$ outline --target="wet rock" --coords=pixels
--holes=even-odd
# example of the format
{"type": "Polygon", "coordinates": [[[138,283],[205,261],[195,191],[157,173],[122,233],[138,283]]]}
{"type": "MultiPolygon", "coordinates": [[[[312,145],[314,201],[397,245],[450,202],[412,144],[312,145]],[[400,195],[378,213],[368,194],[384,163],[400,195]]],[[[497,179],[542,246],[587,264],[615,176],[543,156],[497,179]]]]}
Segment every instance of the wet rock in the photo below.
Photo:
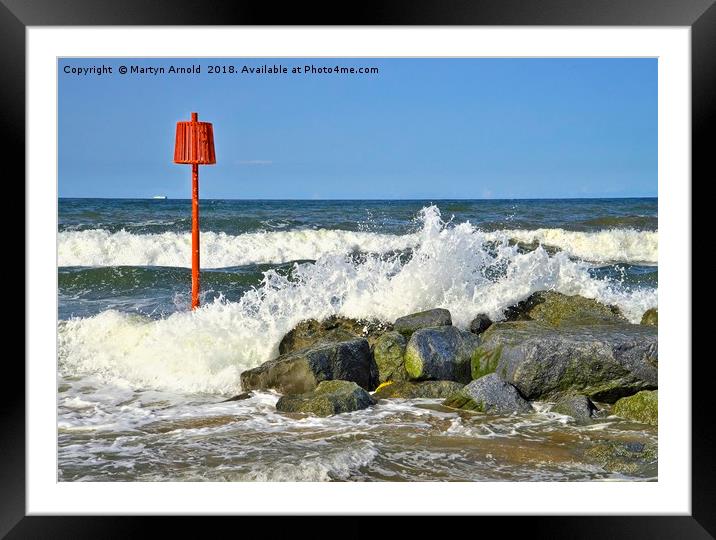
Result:
{"type": "Polygon", "coordinates": [[[412,334],[405,351],[405,369],[410,380],[449,380],[458,382],[467,383],[471,380],[470,366],[472,354],[479,342],[479,338],[475,335],[452,326],[421,329],[412,334]]]}
{"type": "Polygon", "coordinates": [[[321,321],[312,319],[301,322],[283,337],[279,345],[279,354],[283,355],[294,351],[306,348],[318,343],[325,342],[347,341],[360,337],[367,339],[371,347],[375,341],[386,329],[389,329],[389,325],[372,321],[362,321],[341,317],[333,316],[321,321]]]}
{"type": "Polygon", "coordinates": [[[532,294],[529,298],[506,310],[505,317],[508,321],[521,321],[525,320],[538,321],[551,326],[608,324],[613,323],[624,323],[628,322],[617,307],[603,304],[595,300],[586,298],[578,295],[570,296],[552,291],[540,291],[532,294]]]}
{"type": "Polygon", "coordinates": [[[405,382],[390,382],[379,387],[373,394],[374,399],[400,398],[404,399],[425,398],[439,398],[444,399],[452,395],[465,386],[461,383],[450,381],[433,381],[411,382],[403,381],[405,382]]]}
{"type": "Polygon", "coordinates": [[[587,461],[599,465],[606,471],[627,474],[635,474],[640,472],[657,461],[657,445],[651,442],[611,440],[613,441],[600,441],[585,451],[585,457],[587,461]]]}
{"type": "Polygon", "coordinates": [[[479,314],[471,321],[470,326],[470,332],[477,335],[481,334],[485,331],[491,326],[493,322],[487,315],[483,314],[479,314]]]}
{"type": "Polygon", "coordinates": [[[517,387],[524,397],[530,400],[561,397],[570,394],[583,394],[596,401],[612,403],[621,397],[631,395],[641,390],[655,389],[658,385],[658,341],[656,327],[627,324],[607,324],[588,326],[570,326],[558,328],[531,321],[494,323],[481,337],[472,359],[472,373],[494,371],[502,378],[517,387]]]}
{"type": "Polygon", "coordinates": [[[615,415],[631,420],[653,425],[658,425],[658,390],[652,391],[641,391],[634,395],[620,399],[615,403],[612,412],[615,415]]]}
{"type": "Polygon", "coordinates": [[[320,416],[327,416],[354,411],[367,408],[375,403],[369,394],[362,388],[353,382],[338,380],[320,382],[314,391],[296,395],[284,395],[277,402],[276,409],[281,412],[304,413],[310,413],[320,416]]]}
{"type": "Polygon", "coordinates": [[[254,394],[251,392],[242,392],[242,393],[222,401],[222,402],[226,402],[239,401],[251,398],[254,394]]]}
{"type": "Polygon", "coordinates": [[[452,325],[451,315],[448,310],[439,308],[411,314],[397,319],[393,326],[394,330],[408,337],[418,330],[431,327],[448,326],[452,325]]]}
{"type": "Polygon", "coordinates": [[[454,408],[497,414],[526,413],[532,411],[532,406],[523,398],[515,387],[499,378],[496,374],[489,374],[472,382],[445,400],[442,405],[454,408]]]}
{"type": "Polygon", "coordinates": [[[641,320],[640,324],[654,326],[658,326],[658,309],[654,308],[651,308],[644,313],[641,320]]]}
{"type": "Polygon", "coordinates": [[[404,357],[407,341],[403,335],[395,331],[390,331],[380,336],[376,341],[373,350],[374,357],[378,370],[380,383],[388,381],[403,381],[409,379],[404,366],[404,357]]]}
{"type": "Polygon", "coordinates": [[[586,395],[574,395],[572,396],[566,396],[558,401],[551,410],[554,412],[572,417],[578,423],[589,423],[599,410],[594,404],[586,395]]]}
{"type": "Polygon", "coordinates": [[[322,381],[339,379],[354,382],[363,388],[370,391],[377,386],[378,376],[377,367],[370,352],[367,340],[358,338],[347,341],[321,343],[280,356],[241,374],[242,390],[267,389],[274,389],[283,394],[296,394],[311,391],[322,381]]]}

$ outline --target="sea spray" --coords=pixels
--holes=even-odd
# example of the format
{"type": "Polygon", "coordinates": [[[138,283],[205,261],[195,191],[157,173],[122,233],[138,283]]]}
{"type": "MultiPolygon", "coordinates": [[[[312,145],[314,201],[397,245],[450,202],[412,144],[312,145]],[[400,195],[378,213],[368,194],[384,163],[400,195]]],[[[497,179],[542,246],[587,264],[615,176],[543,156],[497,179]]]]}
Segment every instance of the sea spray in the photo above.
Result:
{"type": "MultiPolygon", "coordinates": [[[[201,233],[201,259],[203,268],[216,268],[267,263],[279,263],[297,260],[316,259],[324,255],[358,251],[381,253],[412,248],[419,242],[419,234],[392,235],[369,232],[321,229],[305,230],[248,233],[237,235],[209,231],[201,233]]],[[[190,233],[167,232],[156,234],[138,234],[126,231],[111,232],[102,228],[78,231],[65,230],[58,233],[58,266],[162,266],[185,267],[190,266],[190,233]]],[[[560,249],[569,255],[587,261],[604,263],[613,262],[656,264],[658,260],[658,233],[654,231],[638,231],[631,229],[613,229],[589,232],[568,231],[563,229],[537,229],[533,230],[510,230],[486,232],[480,238],[496,241],[513,240],[526,243],[538,243],[560,249]]],[[[476,234],[481,234],[478,228],[470,228],[476,234]]]]}
{"type": "Polygon", "coordinates": [[[622,291],[611,282],[590,277],[588,264],[573,260],[564,251],[551,255],[541,247],[525,253],[504,238],[480,231],[468,223],[446,226],[437,207],[431,205],[420,212],[422,227],[410,240],[416,247],[408,260],[383,248],[360,254],[330,253],[317,256],[315,263],[296,263],[290,275],[273,270],[265,271],[260,285],[247,291],[236,303],[219,298],[193,312],[177,312],[160,320],[109,310],[87,319],[75,318],[59,323],[59,364],[61,375],[93,373],[105,380],[138,388],[226,394],[239,390],[239,373],[275,356],[280,338],[301,320],[339,315],[357,318],[374,318],[389,321],[411,312],[437,307],[450,309],[455,325],[465,328],[478,312],[499,320],[505,309],[538,290],[552,289],[567,294],[578,294],[616,305],[635,323],[646,309],[657,306],[657,290],[622,291]]]}

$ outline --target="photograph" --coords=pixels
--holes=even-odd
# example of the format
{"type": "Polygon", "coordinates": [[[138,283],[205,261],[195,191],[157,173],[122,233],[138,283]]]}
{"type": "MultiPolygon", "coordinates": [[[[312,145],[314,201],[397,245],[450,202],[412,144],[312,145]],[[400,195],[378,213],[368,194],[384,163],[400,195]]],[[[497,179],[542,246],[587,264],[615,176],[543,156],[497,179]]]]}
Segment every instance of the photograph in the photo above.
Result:
{"type": "Polygon", "coordinates": [[[658,482],[659,59],[655,57],[58,57],[57,61],[57,295],[56,422],[57,482],[658,482]]]}

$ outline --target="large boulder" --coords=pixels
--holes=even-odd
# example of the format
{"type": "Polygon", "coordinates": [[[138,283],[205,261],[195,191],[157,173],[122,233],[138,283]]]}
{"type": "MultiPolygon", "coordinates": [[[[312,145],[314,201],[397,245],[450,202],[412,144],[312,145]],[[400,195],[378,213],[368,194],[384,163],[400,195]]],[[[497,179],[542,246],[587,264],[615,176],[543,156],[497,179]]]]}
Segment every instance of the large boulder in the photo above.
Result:
{"type": "Polygon", "coordinates": [[[640,324],[654,326],[658,326],[658,308],[651,308],[646,311],[643,315],[640,324]]]}
{"type": "Polygon", "coordinates": [[[499,378],[496,374],[489,374],[472,382],[445,400],[442,405],[454,408],[497,414],[526,413],[533,410],[528,401],[523,398],[515,387],[499,378]]]}
{"type": "Polygon", "coordinates": [[[371,391],[377,386],[378,373],[367,340],[359,337],[348,341],[321,343],[280,356],[241,374],[241,384],[244,391],[259,389],[274,389],[283,394],[296,394],[311,391],[322,381],[338,379],[355,382],[364,389],[371,391]]]}
{"type": "Polygon", "coordinates": [[[655,389],[658,385],[658,341],[656,327],[627,324],[610,324],[556,328],[536,322],[519,321],[493,324],[481,337],[481,341],[472,358],[472,374],[496,371],[505,380],[516,386],[527,399],[558,398],[567,394],[583,394],[596,401],[612,403],[619,398],[647,389],[655,389]]]}
{"type": "Polygon", "coordinates": [[[613,406],[612,413],[618,416],[631,420],[653,425],[658,425],[658,391],[641,391],[634,395],[620,399],[613,406]]]}
{"type": "Polygon", "coordinates": [[[374,399],[397,398],[408,399],[421,398],[444,399],[452,395],[465,386],[461,383],[450,381],[432,381],[410,382],[390,382],[380,386],[373,394],[374,399]]]}
{"type": "Polygon", "coordinates": [[[378,370],[380,383],[388,381],[403,381],[409,379],[404,366],[404,357],[407,344],[406,338],[401,334],[395,331],[390,331],[382,335],[377,339],[373,348],[374,357],[378,370]]]}
{"type": "Polygon", "coordinates": [[[556,403],[552,409],[553,412],[569,416],[573,418],[576,423],[587,423],[591,421],[598,411],[594,403],[585,395],[572,395],[563,397],[556,403]]]}
{"type": "Polygon", "coordinates": [[[284,336],[279,344],[279,354],[283,355],[291,352],[309,347],[317,343],[336,341],[346,341],[361,337],[367,339],[370,347],[386,328],[386,324],[364,320],[358,320],[342,317],[333,316],[321,321],[313,319],[305,320],[301,322],[284,336]]]}
{"type": "Polygon", "coordinates": [[[281,412],[304,413],[310,413],[320,416],[327,416],[354,411],[367,408],[375,403],[369,394],[362,388],[353,382],[340,380],[334,380],[320,382],[314,391],[296,395],[284,395],[277,402],[276,409],[281,412]]]}
{"type": "Polygon", "coordinates": [[[507,321],[524,320],[538,321],[551,326],[580,325],[589,325],[609,323],[624,323],[628,322],[617,307],[603,304],[595,300],[576,295],[570,296],[552,291],[540,291],[532,294],[529,298],[506,310],[505,317],[507,321]]]}
{"type": "Polygon", "coordinates": [[[394,330],[408,337],[418,330],[425,328],[443,326],[452,326],[451,313],[446,309],[439,308],[411,314],[401,317],[396,320],[393,326],[394,330]]]}
{"type": "Polygon", "coordinates": [[[405,351],[405,369],[410,380],[448,380],[467,383],[471,380],[470,366],[472,353],[477,347],[480,339],[476,336],[452,326],[421,329],[412,334],[405,351]]]}

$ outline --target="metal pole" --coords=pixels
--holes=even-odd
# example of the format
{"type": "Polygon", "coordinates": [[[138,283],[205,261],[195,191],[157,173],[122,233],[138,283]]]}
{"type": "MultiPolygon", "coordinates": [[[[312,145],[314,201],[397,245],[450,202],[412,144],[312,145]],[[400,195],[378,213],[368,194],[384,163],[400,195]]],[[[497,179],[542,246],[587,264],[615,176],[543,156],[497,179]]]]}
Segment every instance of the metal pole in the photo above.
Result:
{"type": "MultiPolygon", "coordinates": [[[[198,177],[199,165],[195,162],[192,166],[192,305],[192,310],[199,306],[200,281],[200,249],[199,226],[199,190],[198,177]]],[[[198,121],[198,117],[197,113],[192,113],[191,120],[194,123],[198,121]]],[[[198,137],[194,137],[195,144],[198,144],[198,137]]]]}

